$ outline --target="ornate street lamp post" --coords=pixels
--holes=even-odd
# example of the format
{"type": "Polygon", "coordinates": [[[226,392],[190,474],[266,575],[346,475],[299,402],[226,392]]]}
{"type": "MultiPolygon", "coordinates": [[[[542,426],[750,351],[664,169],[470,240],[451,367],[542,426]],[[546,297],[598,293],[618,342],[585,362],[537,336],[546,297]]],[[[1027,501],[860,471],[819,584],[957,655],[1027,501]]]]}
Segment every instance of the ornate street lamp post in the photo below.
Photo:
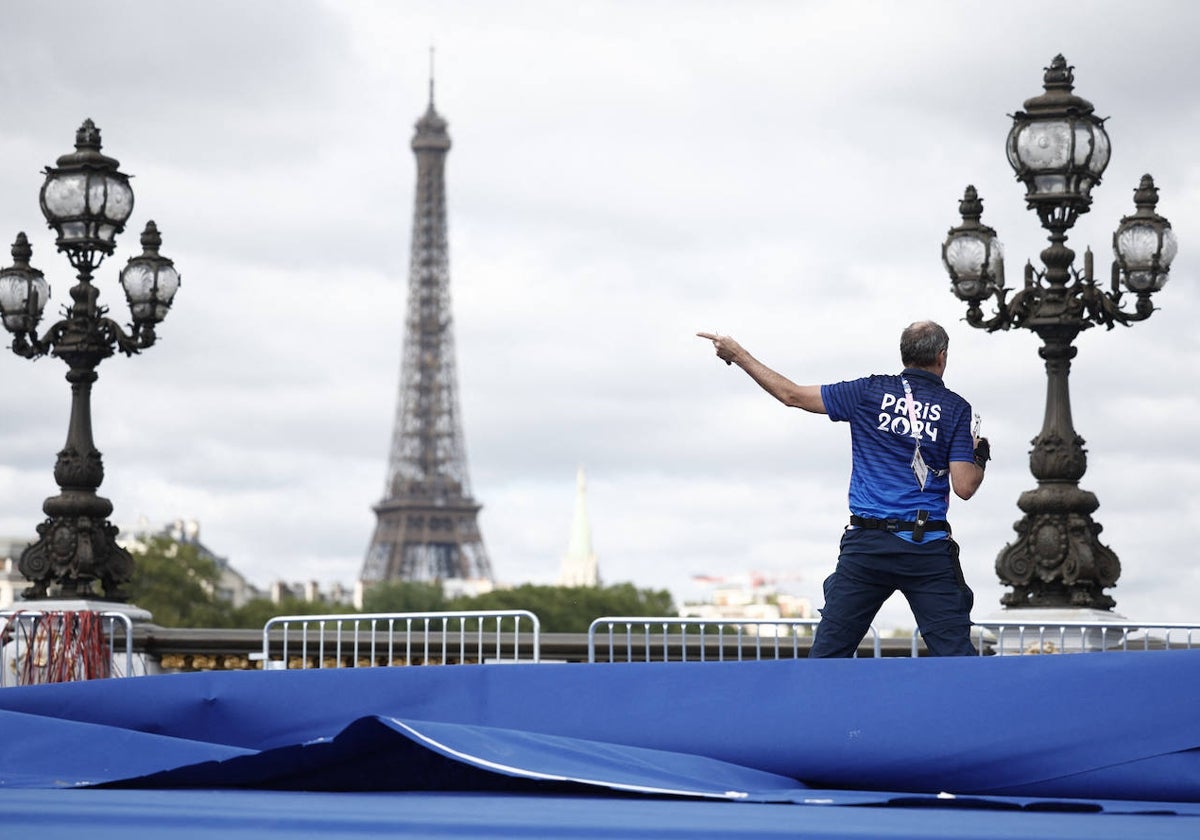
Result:
{"type": "Polygon", "coordinates": [[[1115,584],[1121,571],[1118,557],[1097,539],[1102,527],[1090,517],[1099,505],[1096,495],[1077,486],[1087,467],[1084,441],[1073,428],[1068,385],[1070,364],[1077,351],[1072,342],[1082,330],[1101,323],[1109,328],[1147,319],[1154,310],[1150,295],[1163,287],[1178,244],[1168,221],[1155,212],[1158,192],[1150,175],[1144,175],[1134,194],[1136,212],[1122,219],[1113,236],[1114,258],[1110,289],[1101,288],[1094,279],[1091,249],[1085,253],[1082,273],[1073,266],[1074,252],[1066,246],[1067,232],[1091,204],[1091,194],[1109,161],[1110,147],[1103,120],[1093,114],[1093,105],[1073,93],[1073,70],[1059,54],[1045,71],[1044,93],[1025,101],[1025,110],[1014,115],[1007,143],[1008,160],[1027,189],[1026,201],[1049,234],[1050,246],[1041,252],[1044,272],[1026,264],[1023,287],[1009,299],[1003,272],[1003,250],[993,229],[981,223],[982,201],[969,185],[960,204],[962,224],[950,230],[942,254],[955,294],[968,305],[966,320],[971,326],[992,331],[1021,326],[1041,337],[1048,382],[1043,430],[1034,439],[1029,464],[1039,486],[1020,495],[1018,506],[1026,515],[1015,524],[1017,539],[1002,549],[995,564],[1001,582],[1012,589],[1000,599],[1006,607],[1067,607],[1109,610],[1116,602],[1102,590],[1115,584]],[[981,304],[994,298],[996,312],[985,319],[981,304]],[[1132,312],[1123,305],[1126,294],[1134,297],[1132,312]]]}
{"type": "Polygon", "coordinates": [[[42,272],[30,266],[31,248],[24,233],[19,233],[12,248],[13,265],[0,270],[0,317],[13,336],[12,351],[30,360],[50,353],[66,362],[73,397],[66,443],[58,455],[53,473],[61,493],[44,501],[45,520],[37,526],[38,540],[24,551],[18,561],[19,572],[33,584],[23,592],[25,599],[96,596],[93,583],[99,581],[104,599],[122,601],[127,597],[122,588],[132,577],[133,559],[114,541],[119,530],[107,520],[113,504],[95,493],[104,478],[101,456],[93,443],[90,398],[98,364],[118,350],[130,356],[155,343],[155,325],[165,317],[181,279],[170,260],[158,255],[161,238],[153,221],[148,222],[141,238],[144,253],[130,259],[119,275],[131,310],[132,324],[128,332],[107,316],[108,308],[100,305],[92,276],[105,257],[114,253],[114,240],[133,210],[133,194],[126,175],[118,171],[118,161],[101,154],[100,132],[89,118],[77,132],[75,152],[60,156],[55,167],[47,167],[39,203],[49,225],[57,234],[57,250],[64,252],[77,273],[77,283],[70,289],[71,305],[63,307],[62,318],[39,337],[35,331],[50,293],[42,272]]]}

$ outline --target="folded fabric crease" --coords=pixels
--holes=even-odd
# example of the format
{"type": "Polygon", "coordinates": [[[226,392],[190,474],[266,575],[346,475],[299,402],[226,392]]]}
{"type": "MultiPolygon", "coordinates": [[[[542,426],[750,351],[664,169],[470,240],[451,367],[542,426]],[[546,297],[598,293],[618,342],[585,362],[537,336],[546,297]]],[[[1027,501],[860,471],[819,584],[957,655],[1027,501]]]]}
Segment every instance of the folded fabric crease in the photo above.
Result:
{"type": "Polygon", "coordinates": [[[0,693],[0,787],[241,787],[300,790],[594,791],[768,802],[811,802],[815,790],[902,792],[919,796],[1008,797],[1200,802],[1200,719],[1193,702],[1200,692],[1200,652],[1168,651],[1006,658],[566,665],[442,666],[377,669],[197,673],[3,689],[0,693]]]}

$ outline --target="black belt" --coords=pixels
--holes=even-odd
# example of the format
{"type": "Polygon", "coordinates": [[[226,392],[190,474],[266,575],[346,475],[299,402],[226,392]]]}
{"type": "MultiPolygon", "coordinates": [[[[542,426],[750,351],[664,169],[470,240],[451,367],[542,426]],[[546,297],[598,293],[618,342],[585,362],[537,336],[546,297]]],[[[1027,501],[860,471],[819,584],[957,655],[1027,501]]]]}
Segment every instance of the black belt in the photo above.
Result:
{"type": "Polygon", "coordinates": [[[943,520],[928,520],[924,511],[918,511],[918,518],[914,521],[904,521],[897,519],[873,519],[860,517],[852,514],[850,518],[850,524],[858,528],[884,530],[891,533],[900,532],[912,532],[914,540],[920,542],[923,538],[926,531],[944,531],[949,533],[951,529],[949,523],[943,520]]]}

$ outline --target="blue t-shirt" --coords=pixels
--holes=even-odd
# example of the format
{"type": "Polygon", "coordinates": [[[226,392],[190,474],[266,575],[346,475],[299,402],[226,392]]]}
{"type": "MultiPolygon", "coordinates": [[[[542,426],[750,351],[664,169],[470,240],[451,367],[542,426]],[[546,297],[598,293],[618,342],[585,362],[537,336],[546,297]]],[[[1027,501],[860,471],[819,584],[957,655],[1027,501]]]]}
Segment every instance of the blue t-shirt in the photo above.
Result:
{"type": "MultiPolygon", "coordinates": [[[[946,520],[950,490],[949,467],[950,461],[974,461],[974,444],[971,432],[972,407],[960,396],[945,387],[940,377],[924,370],[908,368],[899,375],[878,375],[821,386],[821,395],[830,420],[851,423],[852,468],[849,489],[850,512],[864,518],[914,520],[918,510],[928,511],[930,520],[946,520]],[[930,470],[923,490],[910,467],[917,441],[913,437],[903,380],[907,379],[912,393],[920,440],[921,455],[930,470]]],[[[928,531],[926,538],[945,536],[945,532],[928,531]]],[[[911,541],[911,533],[898,532],[898,536],[911,541]]]]}

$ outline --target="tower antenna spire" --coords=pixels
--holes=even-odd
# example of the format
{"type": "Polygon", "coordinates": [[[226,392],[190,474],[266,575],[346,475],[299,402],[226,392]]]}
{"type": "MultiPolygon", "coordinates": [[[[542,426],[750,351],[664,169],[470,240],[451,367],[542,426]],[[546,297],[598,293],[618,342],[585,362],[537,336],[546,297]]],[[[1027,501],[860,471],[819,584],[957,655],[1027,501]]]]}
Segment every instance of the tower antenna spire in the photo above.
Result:
{"type": "Polygon", "coordinates": [[[435,67],[434,62],[435,47],[431,44],[429,48],[429,103],[431,107],[434,105],[434,81],[435,75],[434,71],[435,67]]]}

